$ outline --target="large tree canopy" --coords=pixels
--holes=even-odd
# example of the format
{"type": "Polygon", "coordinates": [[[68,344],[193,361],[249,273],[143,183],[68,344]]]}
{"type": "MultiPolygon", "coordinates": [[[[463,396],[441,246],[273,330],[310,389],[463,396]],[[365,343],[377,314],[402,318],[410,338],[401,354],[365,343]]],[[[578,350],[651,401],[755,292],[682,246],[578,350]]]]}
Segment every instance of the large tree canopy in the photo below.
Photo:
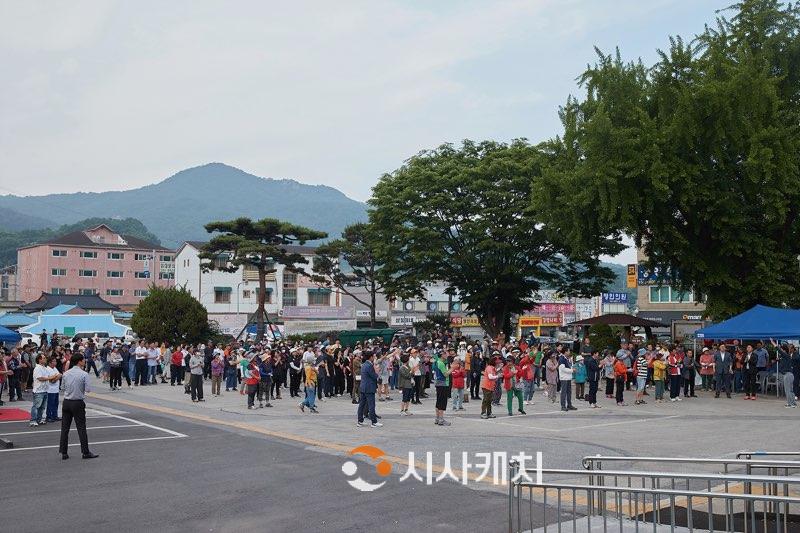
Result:
{"type": "Polygon", "coordinates": [[[257,341],[264,337],[266,282],[267,274],[275,272],[277,263],[283,265],[287,271],[302,272],[301,264],[308,263],[304,256],[289,249],[291,244],[303,244],[308,241],[325,238],[327,234],[322,232],[270,218],[255,221],[242,217],[229,221],[211,222],[204,227],[210,233],[219,233],[203,246],[200,254],[203,269],[236,272],[241,266],[250,266],[256,269],[258,273],[259,289],[257,293],[258,304],[256,313],[257,331],[257,341]]]}
{"type": "MultiPolygon", "coordinates": [[[[559,235],[541,222],[540,213],[530,208],[532,184],[538,179],[547,160],[537,148],[519,139],[509,145],[493,142],[474,143],[466,140],[461,147],[446,145],[414,156],[395,172],[383,176],[372,191],[370,218],[379,243],[376,252],[393,279],[387,282],[387,292],[392,293],[395,286],[421,286],[428,282],[444,282],[478,318],[483,328],[493,336],[509,327],[509,316],[533,307],[538,290],[546,286],[560,289],[566,294],[598,294],[612,277],[611,272],[598,264],[597,254],[619,252],[619,244],[599,238],[576,254],[566,246],[559,235]]],[[[547,208],[560,211],[556,204],[547,208]]]]}
{"type": "Polygon", "coordinates": [[[209,326],[207,312],[204,306],[197,300],[183,287],[159,287],[152,284],[149,289],[149,295],[140,302],[131,320],[131,327],[140,338],[155,342],[171,344],[188,343],[197,343],[207,341],[212,332],[209,326]]]}
{"type": "Polygon", "coordinates": [[[720,319],[758,303],[800,305],[798,252],[800,243],[800,11],[775,0],[746,0],[731,7],[732,14],[688,43],[675,37],[652,69],[598,52],[600,60],[580,77],[586,92],[583,100],[570,99],[561,113],[565,134],[546,145],[555,162],[536,185],[535,206],[544,209],[555,204],[570,207],[562,212],[550,212],[549,223],[559,228],[575,244],[601,236],[632,235],[649,258],[649,266],[658,266],[667,274],[663,281],[706,296],[709,314],[720,319]]]}

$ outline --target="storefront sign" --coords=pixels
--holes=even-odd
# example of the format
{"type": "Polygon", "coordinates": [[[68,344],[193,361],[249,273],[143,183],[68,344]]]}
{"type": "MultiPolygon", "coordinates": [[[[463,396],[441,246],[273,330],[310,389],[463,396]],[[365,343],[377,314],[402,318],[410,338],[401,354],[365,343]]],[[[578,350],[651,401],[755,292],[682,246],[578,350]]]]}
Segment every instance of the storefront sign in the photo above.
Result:
{"type": "Polygon", "coordinates": [[[611,293],[602,293],[602,302],[611,304],[622,303],[627,303],[628,299],[628,293],[622,292],[613,292],[611,293]]]}
{"type": "Polygon", "coordinates": [[[352,330],[357,328],[357,324],[355,319],[349,320],[298,320],[286,321],[284,325],[285,335],[291,335],[334,331],[347,330],[352,330]]]}
{"type": "Polygon", "coordinates": [[[284,319],[337,319],[342,320],[355,318],[355,312],[353,307],[314,306],[284,306],[282,315],[284,319]]]}
{"type": "Polygon", "coordinates": [[[465,317],[451,317],[451,327],[480,327],[480,325],[477,317],[471,316],[465,317]]]}
{"type": "MultiPolygon", "coordinates": [[[[356,318],[365,318],[370,319],[370,310],[356,310],[356,318]]],[[[376,318],[386,318],[388,314],[386,310],[376,310],[375,314],[376,318]]]]}
{"type": "Polygon", "coordinates": [[[536,305],[535,310],[539,314],[544,313],[548,314],[555,313],[570,313],[574,314],[576,308],[574,303],[541,303],[536,305]]]}
{"type": "Polygon", "coordinates": [[[627,267],[627,282],[626,284],[627,288],[637,288],[637,264],[628,264],[627,267]]]}
{"type": "Polygon", "coordinates": [[[405,315],[406,316],[400,315],[402,316],[392,316],[390,320],[390,326],[411,326],[415,323],[424,321],[425,317],[421,316],[405,315]]]}
{"type": "Polygon", "coordinates": [[[542,317],[526,316],[521,316],[518,321],[518,325],[523,328],[530,327],[540,327],[542,324],[542,317]]]}

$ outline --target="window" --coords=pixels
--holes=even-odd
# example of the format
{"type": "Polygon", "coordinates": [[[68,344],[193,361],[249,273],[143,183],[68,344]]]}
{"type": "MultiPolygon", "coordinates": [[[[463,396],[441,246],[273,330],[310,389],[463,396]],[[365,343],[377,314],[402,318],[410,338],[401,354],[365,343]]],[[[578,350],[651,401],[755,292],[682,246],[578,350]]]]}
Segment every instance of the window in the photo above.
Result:
{"type": "Polygon", "coordinates": [[[330,305],[330,291],[326,289],[308,289],[308,306],[326,306],[330,305]]]}
{"type": "Polygon", "coordinates": [[[284,289],[283,294],[283,306],[297,306],[297,289],[284,289]]]}
{"type": "Polygon", "coordinates": [[[139,297],[147,297],[149,294],[149,290],[141,289],[135,289],[134,292],[134,296],[139,297]]]}
{"type": "Polygon", "coordinates": [[[116,252],[108,252],[106,257],[110,260],[123,260],[124,258],[124,253],[116,252]]]}
{"type": "Polygon", "coordinates": [[[169,255],[161,255],[160,257],[160,261],[165,262],[173,262],[174,260],[173,256],[169,255]]]}
{"type": "Polygon", "coordinates": [[[146,279],[150,277],[149,272],[149,271],[138,271],[133,274],[135,274],[135,278],[140,279],[146,279]]]}
{"type": "Polygon", "coordinates": [[[123,276],[123,272],[121,271],[107,271],[107,277],[112,278],[122,278],[123,276]]]}
{"type": "Polygon", "coordinates": [[[694,302],[694,298],[692,292],[683,292],[668,286],[662,287],[650,287],[650,303],[690,303],[694,302]]]}
{"type": "Polygon", "coordinates": [[[214,263],[215,268],[226,268],[228,265],[229,256],[223,254],[214,259],[213,263],[214,263]]]}
{"type": "Polygon", "coordinates": [[[106,296],[123,296],[123,290],[121,289],[107,289],[106,292],[106,296]]]}
{"type": "Polygon", "coordinates": [[[98,271],[94,270],[79,270],[79,276],[82,277],[96,277],[98,271]]]}
{"type": "Polygon", "coordinates": [[[67,250],[58,250],[54,249],[53,251],[52,249],[52,256],[55,257],[66,257],[67,255],[67,250]]]}
{"type": "Polygon", "coordinates": [[[54,276],[65,276],[68,274],[67,273],[66,269],[62,269],[54,268],[55,269],[51,269],[51,275],[54,276]]]}
{"type": "Polygon", "coordinates": [[[79,289],[78,292],[79,295],[96,295],[98,290],[90,288],[88,289],[79,289]]]}
{"type": "MultiPolygon", "coordinates": [[[[273,291],[271,288],[267,288],[264,300],[265,305],[266,304],[271,304],[272,302],[272,295],[273,291]]],[[[259,288],[255,288],[255,296],[257,297],[260,291],[259,288]]]]}
{"type": "Polygon", "coordinates": [[[175,273],[173,272],[160,272],[159,275],[159,279],[175,279],[175,273]]]}
{"type": "Polygon", "coordinates": [[[214,287],[214,303],[230,303],[231,299],[231,292],[232,292],[230,287],[214,287]]]}
{"type": "Polygon", "coordinates": [[[97,257],[97,252],[95,251],[80,251],[80,254],[79,254],[81,258],[94,259],[98,258],[97,257]]]}
{"type": "Polygon", "coordinates": [[[283,275],[283,282],[284,286],[291,285],[295,285],[297,282],[297,274],[293,272],[284,272],[283,275]]]}
{"type": "Polygon", "coordinates": [[[140,253],[136,253],[135,256],[135,260],[138,261],[143,261],[148,260],[148,255],[146,254],[140,253]]]}
{"type": "Polygon", "coordinates": [[[52,288],[51,290],[51,294],[62,295],[66,294],[66,289],[64,288],[52,288]]]}

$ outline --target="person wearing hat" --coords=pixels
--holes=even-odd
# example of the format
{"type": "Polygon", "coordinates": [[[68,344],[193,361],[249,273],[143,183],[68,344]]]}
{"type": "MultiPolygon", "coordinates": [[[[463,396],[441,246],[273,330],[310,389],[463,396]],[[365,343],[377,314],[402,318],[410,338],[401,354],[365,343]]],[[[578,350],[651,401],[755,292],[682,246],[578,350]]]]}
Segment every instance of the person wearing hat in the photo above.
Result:
{"type": "Polygon", "coordinates": [[[269,400],[270,400],[270,392],[273,371],[270,352],[266,351],[260,355],[258,364],[260,379],[257,392],[259,408],[268,407],[273,407],[269,400]],[[265,400],[267,404],[263,404],[265,400]]]}
{"type": "Polygon", "coordinates": [[[585,386],[587,375],[584,357],[583,355],[577,355],[574,366],[575,398],[578,400],[585,400],[585,386]]]}
{"type": "Polygon", "coordinates": [[[318,365],[308,362],[304,364],[304,370],[305,398],[299,405],[301,412],[305,412],[305,407],[308,407],[311,413],[318,413],[315,406],[316,394],[316,390],[318,383],[318,365]]]}
{"type": "Polygon", "coordinates": [[[509,417],[513,415],[512,409],[513,405],[513,401],[516,396],[518,405],[518,412],[521,414],[526,414],[523,408],[523,396],[522,391],[524,386],[521,373],[516,365],[515,356],[511,355],[506,359],[506,363],[503,369],[503,387],[506,392],[507,402],[507,409],[509,417]]]}

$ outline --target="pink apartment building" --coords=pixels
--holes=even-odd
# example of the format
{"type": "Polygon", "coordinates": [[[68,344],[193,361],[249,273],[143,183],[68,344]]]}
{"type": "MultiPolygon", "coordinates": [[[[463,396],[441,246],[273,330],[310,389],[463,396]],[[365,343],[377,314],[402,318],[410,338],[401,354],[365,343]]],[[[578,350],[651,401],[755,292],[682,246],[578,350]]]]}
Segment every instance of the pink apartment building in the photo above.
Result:
{"type": "Polygon", "coordinates": [[[17,279],[19,300],[30,302],[40,297],[42,293],[91,295],[95,294],[112,303],[129,308],[138,304],[148,293],[148,287],[153,283],[160,286],[174,285],[175,251],[131,236],[117,234],[104,224],[94,228],[67,234],[46,242],[18,249],[17,279]]]}

